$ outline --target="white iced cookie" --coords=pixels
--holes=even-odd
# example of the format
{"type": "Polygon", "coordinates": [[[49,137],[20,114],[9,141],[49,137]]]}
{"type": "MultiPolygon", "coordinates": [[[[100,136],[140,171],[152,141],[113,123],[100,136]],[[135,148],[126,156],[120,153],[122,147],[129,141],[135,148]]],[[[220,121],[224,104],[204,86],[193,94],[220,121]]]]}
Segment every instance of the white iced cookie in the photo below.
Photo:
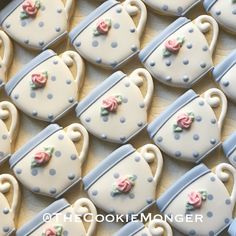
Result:
{"type": "Polygon", "coordinates": [[[210,153],[214,151],[221,143],[221,131],[223,123],[227,110],[227,100],[223,92],[215,88],[213,88],[208,90],[200,96],[191,89],[178,98],[147,127],[150,138],[152,138],[154,142],[163,152],[176,159],[191,162],[198,163],[210,153]],[[213,110],[220,106],[221,104],[221,112],[218,118],[213,110]]]}
{"type": "Polygon", "coordinates": [[[127,144],[117,149],[113,152],[105,159],[93,170],[83,178],[84,188],[87,191],[90,198],[97,207],[108,213],[122,215],[138,214],[144,211],[154,204],[156,188],[161,175],[163,164],[162,155],[160,151],[155,145],[149,144],[143,146],[138,151],[132,147],[132,145],[127,144]],[[155,159],[156,170],[153,174],[150,165],[155,159]]]}
{"type": "Polygon", "coordinates": [[[236,1],[234,0],[204,0],[204,2],[203,2],[205,10],[210,13],[223,28],[228,31],[234,34],[236,33],[236,27],[235,23],[236,19],[236,1]]]}
{"type": "Polygon", "coordinates": [[[72,108],[77,104],[78,96],[78,92],[83,83],[84,77],[84,64],[82,59],[79,54],[73,51],[66,51],[60,57],[53,50],[46,50],[33,59],[27,64],[6,84],[5,89],[7,93],[12,99],[15,105],[22,111],[31,117],[37,119],[50,122],[54,122],[63,116],[72,108]],[[76,75],[73,75],[71,69],[72,65],[76,66],[76,75]]]}
{"type": "Polygon", "coordinates": [[[1,46],[3,51],[3,55],[4,56],[0,57],[0,88],[7,82],[8,70],[11,64],[12,60],[13,49],[12,44],[9,38],[4,32],[0,30],[0,48],[1,46]]]}
{"type": "Polygon", "coordinates": [[[81,124],[74,123],[64,129],[56,124],[50,125],[33,138],[16,152],[10,159],[10,165],[19,181],[28,189],[35,193],[52,197],[57,198],[63,194],[81,180],[81,168],[83,163],[86,158],[89,144],[89,137],[87,132],[81,124]]]}
{"type": "Polygon", "coordinates": [[[164,235],[169,236],[173,236],[173,233],[171,228],[168,223],[162,220],[158,219],[153,219],[155,220],[150,221],[146,227],[142,222],[138,221],[133,221],[128,223],[124,226],[117,232],[112,236],[115,236],[158,236],[162,236],[164,235]]]}
{"type": "Polygon", "coordinates": [[[218,31],[219,31],[217,22],[211,17],[206,15],[198,16],[194,21],[192,21],[184,17],[179,18],[171,24],[139,53],[139,57],[141,61],[154,78],[167,85],[175,87],[189,88],[210,71],[213,67],[212,55],[215,48],[218,36],[218,31]],[[212,29],[212,39],[209,44],[205,36],[203,35],[212,29]]]}
{"type": "Polygon", "coordinates": [[[114,73],[104,81],[89,94],[88,94],[86,98],[79,103],[76,109],[77,116],[89,132],[102,140],[117,143],[125,143],[128,141],[146,127],[147,123],[147,113],[152,100],[153,89],[153,83],[151,75],[144,69],[135,69],[129,76],[120,71],[114,73]],[[146,81],[146,92],[144,96],[139,87],[143,86],[146,81]]]}
{"type": "Polygon", "coordinates": [[[230,137],[225,140],[227,141],[224,141],[223,145],[222,145],[225,156],[226,156],[231,164],[236,168],[236,132],[234,132],[230,137]]]}
{"type": "Polygon", "coordinates": [[[66,0],[65,6],[62,0],[55,0],[51,1],[45,0],[16,0],[12,1],[8,0],[5,2],[5,6],[0,12],[0,24],[2,28],[10,37],[23,46],[30,49],[37,50],[43,50],[54,45],[59,42],[67,35],[67,30],[69,22],[70,17],[74,8],[75,0],[66,0]]]}
{"type": "Polygon", "coordinates": [[[203,164],[201,164],[192,169],[185,174],[160,197],[157,201],[157,205],[159,209],[164,215],[168,215],[171,220],[169,220],[170,225],[177,229],[180,232],[185,235],[207,235],[212,236],[217,235],[221,235],[220,233],[230,225],[232,218],[233,211],[236,199],[236,170],[230,164],[222,163],[216,166],[215,174],[203,164]],[[224,183],[224,182],[228,181],[231,175],[233,178],[233,187],[230,195],[224,183]],[[182,220],[181,221],[175,216],[181,216],[182,220]]]}
{"type": "Polygon", "coordinates": [[[15,139],[18,133],[19,119],[18,113],[17,110],[14,105],[7,101],[2,101],[4,102],[0,102],[0,153],[0,165],[9,158],[14,150],[14,145],[15,139]]]}
{"type": "Polygon", "coordinates": [[[107,0],[90,14],[71,31],[69,35],[71,42],[76,50],[80,53],[80,55],[90,62],[98,66],[109,69],[116,69],[124,64],[138,53],[140,49],[140,40],[146,23],[147,15],[146,7],[141,0],[125,0],[122,4],[114,0],[107,0]],[[132,17],[140,13],[140,18],[136,27],[132,17]]]}
{"type": "Polygon", "coordinates": [[[73,236],[77,235],[82,236],[93,236],[95,232],[96,228],[96,223],[95,218],[97,214],[97,210],[93,204],[89,199],[85,198],[81,198],[76,201],[72,206],[64,199],[58,200],[56,201],[36,215],[32,220],[27,223],[16,232],[16,236],[73,236]],[[89,223],[89,226],[86,230],[84,223],[89,217],[86,216],[86,214],[92,215],[92,219],[89,223]],[[50,218],[46,221],[45,215],[49,215],[50,218]],[[85,220],[82,218],[85,217],[85,220]]]}
{"type": "Polygon", "coordinates": [[[171,0],[142,0],[153,9],[160,13],[161,14],[165,15],[178,16],[182,16],[184,15],[202,0],[179,0],[175,1],[171,0]]]}
{"type": "Polygon", "coordinates": [[[219,83],[219,84],[221,88],[231,101],[236,102],[236,96],[235,92],[236,82],[235,76],[236,70],[236,50],[234,50],[230,55],[219,64],[216,66],[212,72],[212,75],[216,82],[219,83]]]}
{"type": "Polygon", "coordinates": [[[0,227],[0,236],[5,236],[14,235],[15,229],[16,231],[15,221],[17,220],[17,216],[19,208],[20,200],[20,191],[19,186],[15,178],[12,176],[8,174],[4,174],[0,175],[0,227]],[[10,193],[11,191],[12,193],[12,199],[11,204],[6,197],[6,194],[10,193]]]}

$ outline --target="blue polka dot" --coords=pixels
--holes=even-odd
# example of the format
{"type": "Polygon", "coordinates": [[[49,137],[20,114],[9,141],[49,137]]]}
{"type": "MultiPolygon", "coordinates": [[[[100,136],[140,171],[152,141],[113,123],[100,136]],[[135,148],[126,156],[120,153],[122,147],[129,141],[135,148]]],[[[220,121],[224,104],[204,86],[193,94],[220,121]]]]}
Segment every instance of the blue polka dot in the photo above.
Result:
{"type": "Polygon", "coordinates": [[[225,219],[225,224],[228,224],[230,221],[230,219],[228,218],[225,219]]]}
{"type": "Polygon", "coordinates": [[[147,204],[151,204],[153,201],[153,199],[151,198],[149,198],[146,200],[147,204]]]}
{"type": "Polygon", "coordinates": [[[44,41],[40,41],[39,44],[41,46],[43,46],[45,44],[44,41]]]}
{"type": "Polygon", "coordinates": [[[44,22],[39,22],[38,26],[39,24],[39,27],[43,27],[44,26],[44,22]]]}
{"type": "Polygon", "coordinates": [[[120,139],[123,143],[126,139],[126,137],[125,136],[121,137],[120,138],[120,139]]]}
{"type": "Polygon", "coordinates": [[[74,98],[73,97],[69,97],[68,100],[69,103],[73,103],[74,102],[74,98]]]}
{"type": "Polygon", "coordinates": [[[148,64],[152,67],[156,66],[155,65],[155,62],[153,61],[152,61],[148,64]]]}
{"type": "Polygon", "coordinates": [[[172,81],[172,77],[170,76],[168,76],[164,79],[168,82],[171,82],[172,81]]]}
{"type": "Polygon", "coordinates": [[[135,197],[135,196],[133,193],[129,193],[129,198],[134,199],[135,197]]]}
{"type": "Polygon", "coordinates": [[[190,230],[189,233],[189,235],[194,236],[192,235],[196,235],[196,231],[194,230],[190,230]]]}
{"type": "Polygon", "coordinates": [[[184,82],[188,82],[189,81],[189,77],[187,76],[183,76],[183,80],[184,82]]]}
{"type": "Polygon", "coordinates": [[[140,157],[138,156],[136,156],[135,159],[136,162],[139,162],[140,161],[140,157]]]}
{"type": "Polygon", "coordinates": [[[196,116],[196,120],[197,122],[201,122],[202,121],[202,117],[200,116],[196,116]]]}
{"type": "Polygon", "coordinates": [[[184,61],[183,59],[183,64],[186,65],[190,64],[189,63],[189,60],[185,59],[184,61]]]}
{"type": "Polygon", "coordinates": [[[103,116],[102,118],[103,122],[108,122],[109,119],[108,116],[103,116]]]}
{"type": "Polygon", "coordinates": [[[175,154],[176,157],[180,157],[181,156],[181,152],[180,151],[176,151],[175,154]]]}
{"type": "Polygon", "coordinates": [[[230,205],[231,204],[231,200],[230,199],[226,199],[225,202],[226,205],[230,205]]]}
{"type": "Polygon", "coordinates": [[[56,61],[55,59],[53,62],[54,65],[57,65],[58,63],[57,59],[56,61]]]}
{"type": "Polygon", "coordinates": [[[160,136],[158,137],[157,138],[157,142],[162,142],[163,140],[164,139],[160,136]]]}
{"type": "Polygon", "coordinates": [[[209,199],[207,200],[213,200],[213,198],[214,198],[212,194],[208,194],[207,198],[209,199]]]}
{"type": "Polygon", "coordinates": [[[62,9],[57,9],[57,13],[60,13],[58,14],[62,13],[62,9]]]}
{"type": "Polygon", "coordinates": [[[145,106],[145,104],[144,103],[140,103],[139,106],[140,108],[144,108],[145,106]]]}
{"type": "Polygon", "coordinates": [[[69,235],[68,231],[64,230],[63,232],[63,236],[69,236],[69,235]]]}
{"type": "Polygon", "coordinates": [[[66,80],[66,84],[70,85],[72,82],[71,80],[66,80]]]}
{"type": "Polygon", "coordinates": [[[32,169],[31,172],[32,176],[37,176],[38,174],[38,170],[36,169],[32,169]]]}
{"type": "Polygon", "coordinates": [[[70,158],[72,159],[70,160],[76,160],[77,159],[77,155],[76,154],[72,154],[70,158]]]}
{"type": "Polygon", "coordinates": [[[130,85],[130,83],[129,82],[125,82],[125,87],[129,87],[130,85]]]}
{"type": "Polygon", "coordinates": [[[171,62],[172,61],[168,60],[165,62],[166,66],[171,66],[171,62]]]}
{"type": "Polygon", "coordinates": [[[211,123],[214,124],[216,124],[217,120],[216,122],[216,119],[212,118],[214,119],[211,119],[211,123]]]}
{"type": "Polygon", "coordinates": [[[27,25],[26,21],[21,21],[21,26],[24,27],[27,25]]]}
{"type": "Polygon", "coordinates": [[[201,100],[200,102],[199,100],[199,105],[202,106],[205,104],[203,100],[201,100]]]}
{"type": "Polygon", "coordinates": [[[194,134],[193,137],[193,138],[195,141],[199,140],[199,135],[198,134],[194,134]]]}
{"type": "Polygon", "coordinates": [[[208,213],[207,211],[207,217],[211,218],[213,215],[213,213],[209,211],[208,213]]]}
{"type": "Polygon", "coordinates": [[[96,59],[96,63],[100,64],[102,61],[102,59],[100,57],[96,59]]]}
{"type": "Polygon", "coordinates": [[[13,96],[16,101],[19,97],[19,96],[20,95],[16,94],[13,96]]]}
{"type": "Polygon", "coordinates": [[[2,139],[5,140],[6,140],[8,136],[4,134],[3,136],[2,134],[2,139]]]}
{"type": "Polygon", "coordinates": [[[69,174],[68,177],[69,180],[73,180],[75,178],[75,174],[69,174]]]}
{"type": "Polygon", "coordinates": [[[214,236],[215,235],[214,231],[210,231],[209,234],[209,236],[214,236]]]}
{"type": "Polygon", "coordinates": [[[117,179],[117,177],[118,179],[120,175],[119,174],[119,173],[115,173],[114,172],[113,177],[117,179]]]}
{"type": "Polygon", "coordinates": [[[22,169],[18,168],[16,170],[16,174],[20,175],[22,173],[22,169]]]}
{"type": "Polygon", "coordinates": [[[55,31],[58,32],[62,31],[60,30],[62,29],[58,26],[59,27],[55,27],[55,31]]]}
{"type": "Polygon", "coordinates": [[[122,12],[122,8],[120,7],[119,6],[116,10],[117,13],[121,13],[122,12]]]}
{"type": "Polygon", "coordinates": [[[136,32],[136,29],[135,28],[131,28],[130,31],[132,33],[136,32]]]}
{"type": "Polygon", "coordinates": [[[206,66],[206,63],[201,63],[200,66],[202,68],[206,68],[207,64],[206,66]]]}
{"type": "Polygon", "coordinates": [[[148,177],[147,180],[149,183],[153,182],[153,177],[148,177]]]}
{"type": "Polygon", "coordinates": [[[24,41],[25,44],[29,44],[29,40],[27,39],[25,40],[24,41]]]}
{"type": "Polygon", "coordinates": [[[216,139],[211,139],[210,142],[212,145],[216,144],[216,139]]]}
{"type": "Polygon", "coordinates": [[[200,154],[198,152],[194,152],[193,155],[194,158],[198,158],[200,154]]]}
{"type": "Polygon", "coordinates": [[[51,100],[53,97],[53,95],[52,94],[48,94],[47,97],[47,98],[51,100]]]}
{"type": "Polygon", "coordinates": [[[85,120],[88,124],[91,120],[91,118],[90,117],[86,117],[85,120]]]}
{"type": "Polygon", "coordinates": [[[174,136],[175,139],[178,140],[180,139],[180,134],[176,133],[174,136]]]}
{"type": "Polygon", "coordinates": [[[78,41],[75,43],[76,47],[80,47],[81,46],[81,42],[79,41],[78,41]]]}
{"type": "Polygon", "coordinates": [[[228,82],[230,81],[223,81],[223,85],[224,87],[228,87],[230,83],[228,82]]]}
{"type": "Polygon", "coordinates": [[[213,182],[215,181],[215,177],[213,176],[209,179],[213,182]]]}
{"type": "Polygon", "coordinates": [[[56,175],[56,170],[54,169],[50,169],[49,172],[50,175],[52,176],[56,175]]]}
{"type": "Polygon", "coordinates": [[[139,48],[135,45],[132,45],[131,47],[131,51],[136,52],[138,49],[139,48]]]}
{"type": "Polygon", "coordinates": [[[189,33],[193,33],[194,31],[193,27],[192,29],[191,27],[188,31],[189,33]]]}
{"type": "Polygon", "coordinates": [[[163,11],[167,11],[168,10],[168,6],[167,5],[163,5],[162,8],[163,11]]]}
{"type": "Polygon", "coordinates": [[[121,123],[125,123],[126,120],[125,117],[121,117],[120,120],[121,123]]]}
{"type": "Polygon", "coordinates": [[[3,231],[5,232],[9,232],[10,230],[10,228],[8,227],[3,227],[3,231]]]}
{"type": "Polygon", "coordinates": [[[54,81],[56,81],[56,76],[51,76],[51,80],[54,81]]]}
{"type": "Polygon", "coordinates": [[[92,43],[93,48],[94,47],[98,47],[99,43],[97,40],[94,40],[92,43]]]}
{"type": "Polygon", "coordinates": [[[145,124],[143,122],[139,122],[137,125],[139,127],[141,127],[145,124]]]}
{"type": "Polygon", "coordinates": [[[112,48],[116,48],[118,45],[118,43],[116,42],[112,42],[111,45],[112,48]]]}
{"type": "Polygon", "coordinates": [[[103,134],[101,136],[102,139],[107,139],[107,135],[103,134]]]}
{"type": "Polygon", "coordinates": [[[32,190],[33,192],[38,193],[40,192],[40,188],[38,187],[33,187],[32,190]]]}
{"type": "Polygon", "coordinates": [[[61,140],[65,139],[64,138],[64,135],[60,134],[59,136],[58,134],[58,139],[61,140]]]}
{"type": "Polygon", "coordinates": [[[219,10],[218,10],[214,13],[219,16],[220,14],[221,16],[221,11],[219,10]]]}
{"type": "Polygon", "coordinates": [[[233,9],[232,12],[233,15],[236,15],[236,9],[233,9]]]}
{"type": "Polygon", "coordinates": [[[92,193],[93,196],[95,196],[99,193],[98,192],[97,190],[93,190],[92,193]]]}
{"type": "Polygon", "coordinates": [[[188,49],[191,49],[192,48],[192,44],[190,43],[188,43],[187,46],[188,49]]]}
{"type": "Polygon", "coordinates": [[[205,46],[201,49],[204,51],[208,51],[208,46],[205,46]]]}
{"type": "Polygon", "coordinates": [[[57,189],[55,188],[51,188],[50,190],[50,194],[55,194],[57,191],[57,189]]]}
{"type": "Polygon", "coordinates": [[[7,215],[9,213],[9,209],[5,208],[3,210],[3,214],[7,215]]]}
{"type": "Polygon", "coordinates": [[[53,120],[54,116],[53,114],[49,114],[48,117],[49,120],[53,120]]]}
{"type": "Polygon", "coordinates": [[[182,13],[183,12],[183,8],[182,7],[178,7],[177,9],[178,13],[182,13]]]}
{"type": "Polygon", "coordinates": [[[36,93],[35,92],[31,92],[30,95],[31,98],[35,98],[36,97],[36,93]]]}
{"type": "Polygon", "coordinates": [[[114,29],[119,29],[120,28],[120,24],[118,23],[116,23],[113,25],[114,29]]]}

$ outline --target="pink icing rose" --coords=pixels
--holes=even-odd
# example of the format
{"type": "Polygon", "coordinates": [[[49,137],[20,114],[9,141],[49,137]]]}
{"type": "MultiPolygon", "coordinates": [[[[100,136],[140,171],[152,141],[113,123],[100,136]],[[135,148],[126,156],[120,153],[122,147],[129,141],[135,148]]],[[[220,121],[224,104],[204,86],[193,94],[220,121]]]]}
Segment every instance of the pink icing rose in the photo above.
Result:
{"type": "Polygon", "coordinates": [[[175,39],[170,39],[166,41],[164,45],[168,51],[169,51],[176,54],[180,49],[181,48],[181,44],[175,39]]]}
{"type": "Polygon", "coordinates": [[[37,6],[31,1],[29,0],[27,0],[23,3],[22,7],[24,11],[25,12],[30,16],[35,16],[37,14],[38,10],[37,6]]]}
{"type": "Polygon", "coordinates": [[[110,26],[106,21],[102,20],[99,22],[98,21],[97,27],[97,31],[101,34],[107,34],[109,30],[110,26]]]}
{"type": "Polygon", "coordinates": [[[102,101],[102,107],[109,111],[110,112],[115,112],[117,110],[118,106],[119,105],[116,97],[115,96],[111,96],[107,98],[102,101]]]}
{"type": "Polygon", "coordinates": [[[45,86],[47,82],[47,77],[41,74],[32,74],[31,79],[33,83],[34,84],[38,87],[40,87],[40,88],[45,86]]]}
{"type": "Polygon", "coordinates": [[[131,181],[129,179],[125,178],[120,178],[117,182],[117,189],[121,192],[122,192],[126,193],[130,191],[133,185],[131,181]]]}
{"type": "Polygon", "coordinates": [[[181,128],[188,129],[191,125],[193,121],[193,119],[188,115],[184,113],[182,114],[180,114],[177,118],[177,123],[181,128]]]}
{"type": "Polygon", "coordinates": [[[200,208],[202,204],[202,197],[200,193],[198,192],[191,192],[188,196],[188,203],[192,205],[193,206],[195,207],[193,208],[200,208]]]}
{"type": "Polygon", "coordinates": [[[55,228],[48,228],[47,230],[46,228],[45,235],[46,236],[57,236],[57,232],[55,228]]]}
{"type": "Polygon", "coordinates": [[[40,151],[36,153],[34,157],[35,160],[37,164],[41,165],[47,163],[50,159],[51,155],[50,157],[49,153],[42,151],[40,151]]]}

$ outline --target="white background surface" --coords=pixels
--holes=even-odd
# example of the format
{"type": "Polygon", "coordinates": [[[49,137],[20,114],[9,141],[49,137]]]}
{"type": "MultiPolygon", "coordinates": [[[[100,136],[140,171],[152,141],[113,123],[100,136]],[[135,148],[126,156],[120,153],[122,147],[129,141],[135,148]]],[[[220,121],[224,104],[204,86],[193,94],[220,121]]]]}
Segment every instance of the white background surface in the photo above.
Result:
{"type": "MultiPolygon", "coordinates": [[[[29,220],[41,210],[50,204],[54,200],[48,198],[35,195],[31,193],[22,187],[22,201],[20,214],[18,218],[18,226],[21,226],[29,220]]],[[[184,173],[194,165],[187,163],[179,162],[164,155],[164,165],[163,174],[157,189],[156,198],[180,177],[184,173]]],[[[159,114],[185,90],[170,88],[155,81],[155,88],[154,97],[148,120],[151,121],[159,114]]],[[[83,167],[83,176],[87,173],[101,161],[118,146],[100,141],[96,138],[90,136],[90,149],[88,157],[83,167]]],[[[142,48],[169,24],[175,19],[173,18],[157,15],[148,8],[148,18],[147,27],[142,42],[142,48]]],[[[31,119],[21,114],[21,122],[19,135],[16,145],[16,150],[20,147],[47,125],[46,123],[31,119]]],[[[111,72],[100,69],[86,63],[86,76],[84,86],[79,95],[79,99],[83,98],[93,88],[106,78],[111,72]]],[[[217,64],[236,47],[236,37],[221,30],[214,57],[214,63],[217,64]]],[[[37,54],[27,51],[14,43],[14,61],[10,71],[10,78],[25,64],[37,54]]],[[[71,29],[84,17],[92,11],[99,3],[92,0],[77,0],[77,5],[70,28],[71,29]]],[[[223,130],[223,141],[236,129],[236,107],[229,101],[229,107],[223,130]]],[[[110,236],[123,225],[115,223],[100,223],[97,228],[96,236],[110,236]]],[[[220,162],[227,162],[220,148],[203,161],[208,167],[212,168],[220,162]]],[[[209,75],[205,77],[192,88],[198,93],[202,93],[209,88],[217,86],[209,75]]],[[[70,203],[83,196],[88,196],[83,191],[81,183],[64,195],[70,203]]],[[[151,142],[145,130],[130,142],[137,148],[147,143],[151,142]]],[[[78,122],[73,111],[58,122],[61,126],[66,126],[74,122],[78,122]]],[[[135,68],[142,67],[137,58],[121,69],[126,73],[130,74],[135,68]]],[[[191,11],[187,16],[192,19],[201,14],[205,14],[202,6],[198,6],[191,11]]],[[[59,54],[67,49],[71,48],[68,40],[54,49],[59,54]]],[[[0,173],[12,173],[9,169],[7,162],[3,167],[0,168],[0,173]]],[[[0,98],[1,101],[7,99],[5,95],[1,91],[0,98]]],[[[158,212],[154,206],[150,211],[156,215],[158,212]]],[[[228,183],[229,191],[231,191],[232,183],[228,183]]],[[[174,235],[182,235],[175,232],[174,235]]]]}

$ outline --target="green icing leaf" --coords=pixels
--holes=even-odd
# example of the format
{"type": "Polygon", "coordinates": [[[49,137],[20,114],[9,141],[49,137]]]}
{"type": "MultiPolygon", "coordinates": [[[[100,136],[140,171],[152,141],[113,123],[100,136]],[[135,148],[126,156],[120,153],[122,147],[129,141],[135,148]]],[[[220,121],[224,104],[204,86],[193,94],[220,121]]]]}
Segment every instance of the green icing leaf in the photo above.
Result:
{"type": "Polygon", "coordinates": [[[193,112],[188,112],[190,113],[187,113],[189,117],[190,117],[192,121],[195,119],[195,116],[193,112]]]}
{"type": "Polygon", "coordinates": [[[54,227],[57,232],[57,236],[61,236],[63,231],[63,227],[61,226],[54,226],[54,227]]]}
{"type": "Polygon", "coordinates": [[[232,0],[233,5],[235,2],[236,4],[236,0],[232,0]]]}
{"type": "Polygon", "coordinates": [[[164,57],[168,57],[171,56],[171,52],[166,49],[163,50],[163,55],[164,57]]]}
{"type": "Polygon", "coordinates": [[[39,166],[37,162],[34,160],[31,162],[31,168],[34,168],[39,166]]]}
{"type": "Polygon", "coordinates": [[[206,191],[199,191],[200,195],[201,193],[202,200],[204,200],[204,202],[207,198],[208,194],[206,191]]]}
{"type": "Polygon", "coordinates": [[[35,2],[35,6],[38,10],[39,8],[40,10],[41,4],[39,0],[36,0],[35,2]]]}
{"type": "Polygon", "coordinates": [[[118,96],[115,96],[118,104],[121,104],[123,101],[123,99],[121,95],[116,95],[118,96]]]}
{"type": "Polygon", "coordinates": [[[20,17],[22,20],[25,19],[29,18],[29,15],[25,12],[23,11],[20,13],[20,17]]]}
{"type": "Polygon", "coordinates": [[[101,108],[101,114],[102,116],[106,116],[110,113],[109,112],[107,109],[103,108],[101,108]]]}
{"type": "Polygon", "coordinates": [[[46,151],[51,157],[54,151],[54,148],[52,147],[48,147],[43,149],[46,151]]]}
{"type": "Polygon", "coordinates": [[[186,210],[189,211],[194,211],[195,210],[194,206],[188,203],[186,205],[186,210]]]}
{"type": "Polygon", "coordinates": [[[182,132],[184,130],[176,124],[174,124],[173,127],[174,128],[174,132],[182,132]]]}
{"type": "Polygon", "coordinates": [[[185,40],[184,37],[178,37],[177,39],[178,43],[182,46],[185,40]]]}

